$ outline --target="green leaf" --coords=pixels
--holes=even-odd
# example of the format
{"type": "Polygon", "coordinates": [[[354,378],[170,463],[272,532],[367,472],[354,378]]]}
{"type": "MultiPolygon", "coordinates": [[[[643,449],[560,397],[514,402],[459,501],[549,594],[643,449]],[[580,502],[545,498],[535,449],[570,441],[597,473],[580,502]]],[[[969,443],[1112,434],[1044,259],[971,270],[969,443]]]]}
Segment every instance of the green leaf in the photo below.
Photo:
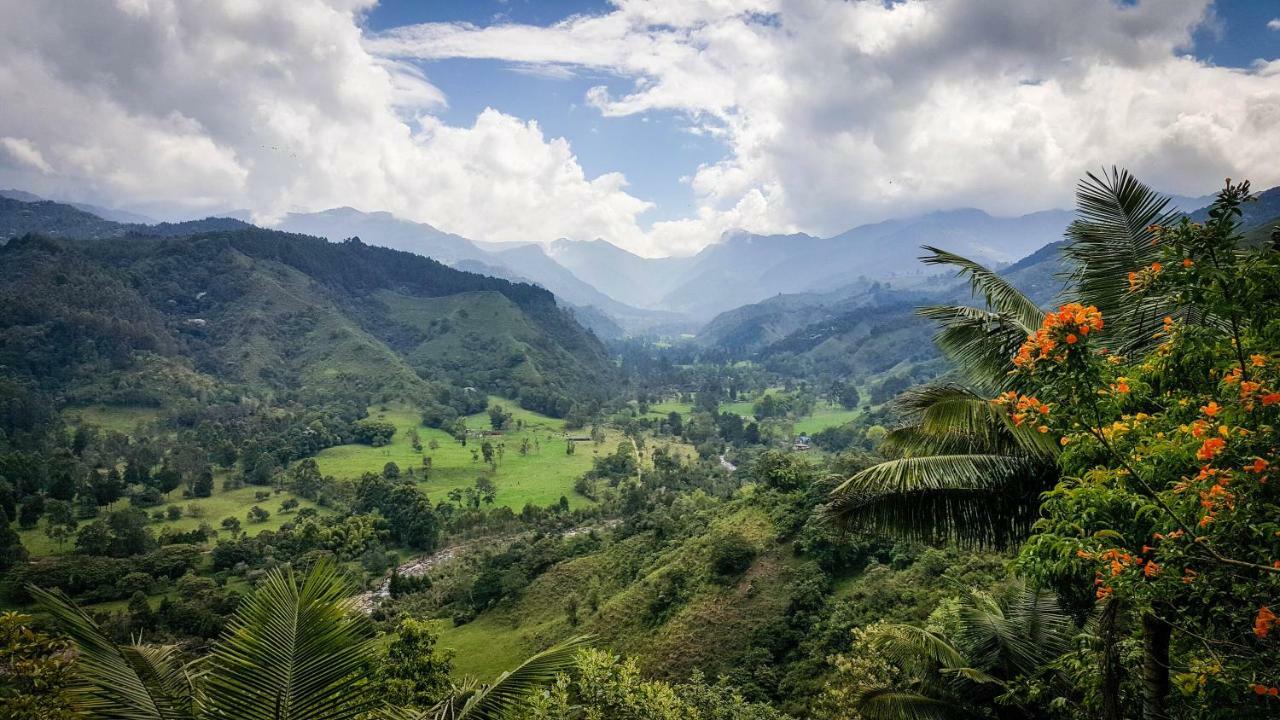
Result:
{"type": "Polygon", "coordinates": [[[207,708],[213,716],[253,720],[343,720],[373,709],[382,702],[370,681],[378,648],[368,618],[352,609],[352,586],[330,561],[318,562],[300,582],[290,569],[277,569],[268,574],[251,597],[240,606],[207,662],[207,708]]]}

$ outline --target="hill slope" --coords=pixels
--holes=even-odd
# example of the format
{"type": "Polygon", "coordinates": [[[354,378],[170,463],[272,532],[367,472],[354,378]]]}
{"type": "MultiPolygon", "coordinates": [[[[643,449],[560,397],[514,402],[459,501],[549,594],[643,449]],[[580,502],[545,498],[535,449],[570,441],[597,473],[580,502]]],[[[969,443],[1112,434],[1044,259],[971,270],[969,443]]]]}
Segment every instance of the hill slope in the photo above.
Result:
{"type": "MultiPolygon", "coordinates": [[[[24,236],[0,248],[0,335],[0,371],[36,382],[67,399],[107,395],[108,401],[159,404],[192,394],[197,385],[204,392],[243,393],[268,399],[305,401],[333,394],[405,399],[424,404],[445,401],[460,383],[522,399],[535,409],[565,412],[568,398],[598,397],[613,371],[602,345],[542,288],[458,271],[428,258],[353,241],[334,244],[318,238],[253,228],[168,237],[144,236],[127,227],[96,225],[111,242],[24,236]],[[452,310],[432,325],[407,316],[403,308],[429,305],[447,303],[452,310]],[[473,310],[484,319],[460,319],[473,310]]],[[[64,208],[43,208],[43,227],[50,232],[77,233],[84,218],[64,208]]],[[[182,225],[165,230],[177,235],[182,225]]]]}

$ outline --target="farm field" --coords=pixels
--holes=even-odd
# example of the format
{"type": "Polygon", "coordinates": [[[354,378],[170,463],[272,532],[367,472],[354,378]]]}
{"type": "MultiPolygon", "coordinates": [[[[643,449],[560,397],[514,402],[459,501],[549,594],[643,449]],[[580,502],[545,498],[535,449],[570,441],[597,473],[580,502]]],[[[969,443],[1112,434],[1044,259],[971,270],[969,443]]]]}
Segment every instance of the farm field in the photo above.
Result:
{"type": "MultiPolygon", "coordinates": [[[[557,502],[561,496],[566,497],[572,507],[589,504],[589,500],[575,493],[573,487],[576,479],[591,468],[593,457],[614,452],[623,435],[609,430],[601,444],[585,441],[575,443],[575,454],[567,455],[564,422],[520,408],[514,403],[496,397],[489,400],[504,406],[513,416],[510,429],[502,435],[486,438],[472,435],[465,448],[444,430],[423,426],[417,412],[405,406],[371,410],[370,416],[387,420],[398,428],[390,444],[382,447],[354,444],[329,448],[316,455],[321,473],[341,479],[355,479],[367,472],[381,472],[388,462],[394,462],[405,475],[410,467],[420,479],[424,457],[431,457],[432,469],[428,479],[418,483],[435,501],[442,501],[450,490],[473,486],[477,478],[487,475],[497,488],[495,503],[518,510],[528,503],[544,506],[557,502]],[[472,450],[478,452],[485,439],[502,449],[493,469],[473,457],[472,450]],[[416,430],[423,446],[422,453],[413,449],[409,435],[409,430],[416,430]],[[529,441],[528,454],[519,453],[523,440],[529,441]]],[[[468,428],[478,431],[490,429],[489,415],[485,412],[464,418],[468,428]]]]}

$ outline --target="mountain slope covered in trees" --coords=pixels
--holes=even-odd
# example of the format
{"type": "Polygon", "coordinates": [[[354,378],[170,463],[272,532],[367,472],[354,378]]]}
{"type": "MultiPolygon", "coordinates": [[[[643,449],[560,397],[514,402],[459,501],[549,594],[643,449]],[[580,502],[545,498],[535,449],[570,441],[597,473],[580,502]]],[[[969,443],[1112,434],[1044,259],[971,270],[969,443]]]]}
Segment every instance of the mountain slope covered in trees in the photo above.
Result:
{"type": "MultiPolygon", "coordinates": [[[[603,346],[543,289],[455,270],[418,255],[351,242],[342,243],[251,227],[176,237],[181,226],[160,226],[146,235],[129,226],[111,228],[110,240],[76,240],[27,235],[7,243],[0,273],[0,316],[5,324],[0,356],[10,371],[66,398],[154,405],[192,394],[194,387],[283,399],[313,399],[336,393],[439,402],[464,385],[512,397],[525,397],[538,409],[566,408],[569,398],[590,398],[611,371],[603,346]],[[405,316],[402,307],[457,296],[457,312],[425,323],[405,316]],[[468,320],[466,306],[475,298],[488,298],[485,316],[468,320]],[[445,346],[466,354],[466,372],[454,372],[445,346]]],[[[36,203],[46,216],[37,224],[44,232],[77,233],[84,219],[63,205],[36,203]]]]}

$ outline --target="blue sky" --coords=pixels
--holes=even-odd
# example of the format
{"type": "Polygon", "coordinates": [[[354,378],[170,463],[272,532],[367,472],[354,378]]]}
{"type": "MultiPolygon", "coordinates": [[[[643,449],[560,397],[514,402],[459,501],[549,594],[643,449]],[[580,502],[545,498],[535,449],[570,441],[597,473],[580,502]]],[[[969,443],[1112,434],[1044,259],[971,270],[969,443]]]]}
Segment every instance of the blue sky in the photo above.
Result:
{"type": "MultiPolygon", "coordinates": [[[[554,77],[519,71],[519,65],[504,61],[479,59],[446,59],[418,62],[431,82],[446,93],[450,107],[440,115],[455,125],[468,124],[487,106],[515,116],[536,120],[548,135],[569,138],[580,163],[590,176],[619,170],[626,175],[632,193],[657,205],[643,216],[646,221],[676,219],[695,211],[693,194],[679,179],[692,175],[700,164],[717,161],[729,151],[721,141],[688,132],[689,123],[680,112],[656,111],[634,116],[606,118],[583,102],[586,92],[591,86],[606,85],[615,93],[624,91],[631,83],[604,72],[576,73],[568,77],[554,77]]],[[[608,13],[609,2],[565,0],[476,0],[444,1],[382,0],[365,18],[366,27],[373,33],[419,23],[464,22],[480,26],[508,23],[548,26],[574,15],[608,13]]]]}

